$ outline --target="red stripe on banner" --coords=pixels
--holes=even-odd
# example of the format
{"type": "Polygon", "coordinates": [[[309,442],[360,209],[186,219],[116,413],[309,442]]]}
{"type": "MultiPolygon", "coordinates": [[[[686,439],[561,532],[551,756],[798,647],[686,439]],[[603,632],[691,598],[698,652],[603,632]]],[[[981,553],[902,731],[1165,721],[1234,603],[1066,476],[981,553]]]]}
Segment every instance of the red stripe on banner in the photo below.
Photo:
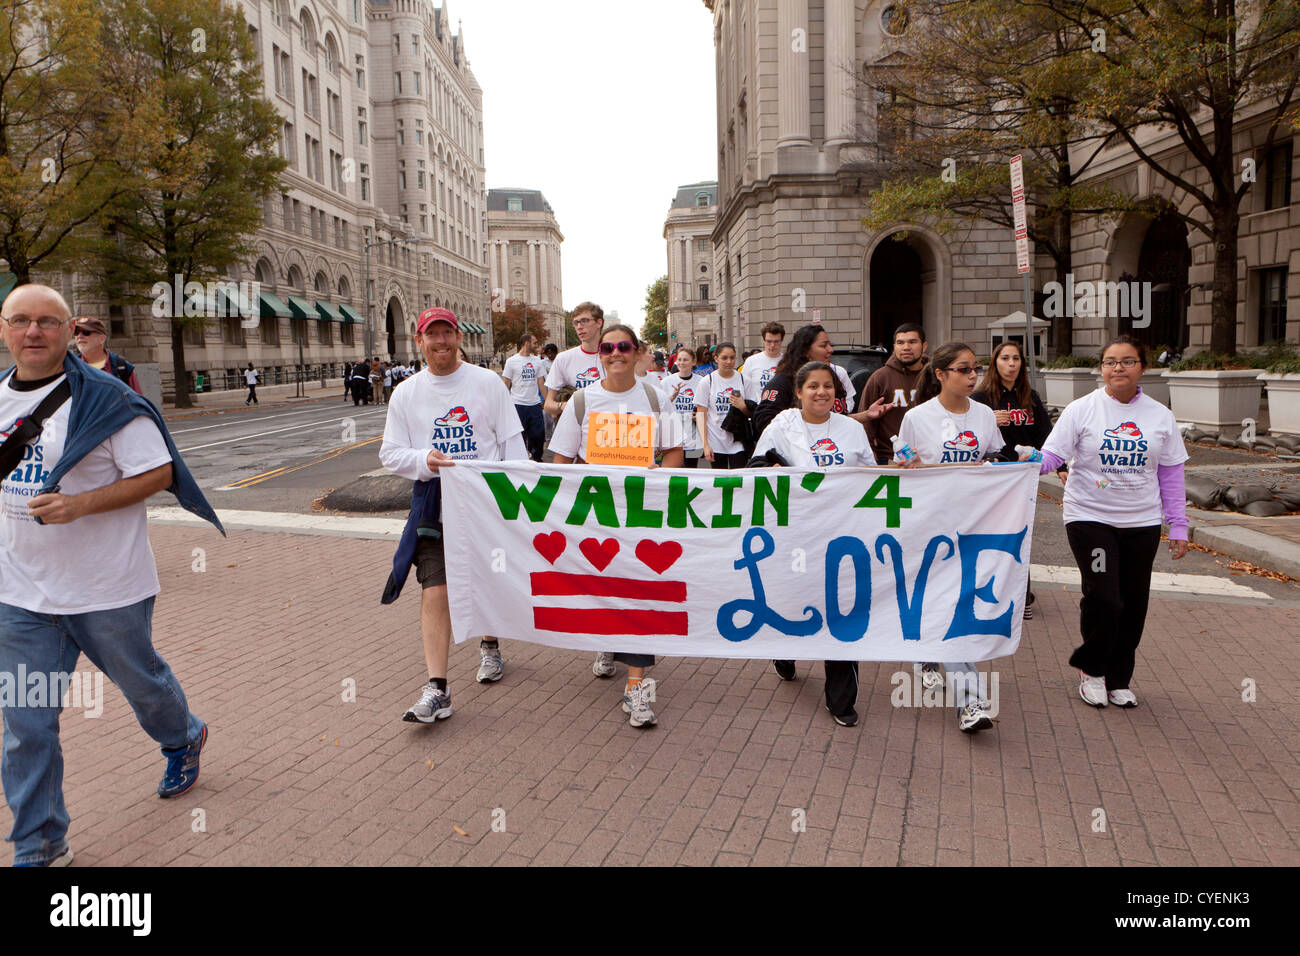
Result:
{"type": "Polygon", "coordinates": [[[680,603],[686,601],[686,583],[678,581],[646,580],[555,572],[534,572],[530,574],[533,596],[583,595],[653,600],[680,603]]]}
{"type": "Polygon", "coordinates": [[[534,624],[537,629],[570,634],[607,635],[686,636],[688,632],[688,614],[684,612],[564,608],[534,608],[534,624]]]}

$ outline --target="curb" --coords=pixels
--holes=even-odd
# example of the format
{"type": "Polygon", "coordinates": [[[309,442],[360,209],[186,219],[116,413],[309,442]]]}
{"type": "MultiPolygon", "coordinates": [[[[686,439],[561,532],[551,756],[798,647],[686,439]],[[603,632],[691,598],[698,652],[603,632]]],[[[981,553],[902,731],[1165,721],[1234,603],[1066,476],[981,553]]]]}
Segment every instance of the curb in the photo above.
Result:
{"type": "MultiPolygon", "coordinates": [[[[230,412],[246,407],[241,404],[223,407],[177,411],[174,406],[164,406],[162,412],[164,421],[174,421],[230,412]]],[[[274,408],[323,401],[331,397],[343,402],[341,395],[296,398],[280,401],[268,401],[262,402],[256,407],[263,408],[274,408]]]]}
{"type": "Polygon", "coordinates": [[[1300,580],[1300,544],[1249,528],[1236,525],[1215,525],[1211,526],[1191,527],[1190,536],[1195,543],[1208,547],[1274,572],[1284,574],[1293,579],[1300,580]]]}

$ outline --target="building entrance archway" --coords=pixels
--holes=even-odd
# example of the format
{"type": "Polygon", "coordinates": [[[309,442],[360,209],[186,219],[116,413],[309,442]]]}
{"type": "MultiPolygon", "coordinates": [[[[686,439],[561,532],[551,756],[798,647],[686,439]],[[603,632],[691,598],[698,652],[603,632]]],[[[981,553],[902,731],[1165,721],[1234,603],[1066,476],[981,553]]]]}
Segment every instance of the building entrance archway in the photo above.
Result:
{"type": "Polygon", "coordinates": [[[931,346],[947,340],[951,329],[951,259],[941,237],[924,227],[906,224],[878,234],[865,253],[863,264],[863,334],[867,344],[892,348],[894,329],[906,322],[921,325],[931,346]],[[896,238],[906,232],[906,238],[896,238]]]}

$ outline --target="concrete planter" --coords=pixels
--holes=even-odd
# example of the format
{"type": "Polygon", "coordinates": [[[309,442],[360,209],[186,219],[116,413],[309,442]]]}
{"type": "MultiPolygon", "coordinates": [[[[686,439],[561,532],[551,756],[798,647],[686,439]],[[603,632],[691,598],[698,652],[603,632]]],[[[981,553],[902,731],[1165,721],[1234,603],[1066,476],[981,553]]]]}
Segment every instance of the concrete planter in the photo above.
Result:
{"type": "Polygon", "coordinates": [[[1191,424],[1204,430],[1220,432],[1221,437],[1236,438],[1241,432],[1243,419],[1258,419],[1262,387],[1259,370],[1239,370],[1197,371],[1177,372],[1167,371],[1162,374],[1169,382],[1171,407],[1179,424],[1191,424]]]}
{"type": "MultiPolygon", "coordinates": [[[[1170,403],[1170,390],[1168,381],[1164,378],[1162,369],[1150,369],[1142,374],[1139,384],[1144,394],[1169,407],[1170,403]]],[[[1098,387],[1102,387],[1103,383],[1100,369],[1095,369],[1094,373],[1097,378],[1098,387]]]]}
{"type": "Polygon", "coordinates": [[[1044,403],[1051,408],[1063,408],[1075,400],[1087,395],[1099,386],[1099,379],[1092,368],[1045,369],[1041,371],[1045,385],[1044,403]]]}
{"type": "Polygon", "coordinates": [[[1269,416],[1269,432],[1275,434],[1300,435],[1300,374],[1284,374],[1262,373],[1257,377],[1267,388],[1269,416]]]}

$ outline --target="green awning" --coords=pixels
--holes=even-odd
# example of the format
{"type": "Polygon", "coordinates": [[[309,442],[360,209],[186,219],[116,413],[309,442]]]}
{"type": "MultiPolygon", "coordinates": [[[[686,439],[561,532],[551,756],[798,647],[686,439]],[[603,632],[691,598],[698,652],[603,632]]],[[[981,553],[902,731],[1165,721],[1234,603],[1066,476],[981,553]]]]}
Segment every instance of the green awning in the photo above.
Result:
{"type": "Polygon", "coordinates": [[[354,324],[363,324],[363,319],[351,306],[344,304],[340,304],[338,308],[345,321],[354,324]]]}
{"type": "Polygon", "coordinates": [[[316,318],[318,314],[314,304],[308,300],[297,296],[291,295],[287,297],[290,311],[293,316],[300,319],[316,318]]]}
{"type": "Polygon", "coordinates": [[[462,320],[460,324],[462,331],[472,334],[478,334],[479,330],[475,324],[467,320],[462,320]]]}
{"type": "Polygon", "coordinates": [[[260,291],[259,296],[262,317],[288,317],[292,315],[290,309],[276,296],[270,292],[260,291]]]}
{"type": "Polygon", "coordinates": [[[476,334],[483,334],[487,331],[481,326],[476,323],[468,321],[464,323],[468,327],[470,331],[476,334]]]}
{"type": "Polygon", "coordinates": [[[7,296],[17,284],[17,278],[13,273],[9,272],[0,273],[0,303],[2,303],[7,296]]]}
{"type": "Polygon", "coordinates": [[[316,307],[322,318],[328,321],[339,322],[344,322],[343,317],[336,306],[328,302],[317,300],[316,307]]]}

